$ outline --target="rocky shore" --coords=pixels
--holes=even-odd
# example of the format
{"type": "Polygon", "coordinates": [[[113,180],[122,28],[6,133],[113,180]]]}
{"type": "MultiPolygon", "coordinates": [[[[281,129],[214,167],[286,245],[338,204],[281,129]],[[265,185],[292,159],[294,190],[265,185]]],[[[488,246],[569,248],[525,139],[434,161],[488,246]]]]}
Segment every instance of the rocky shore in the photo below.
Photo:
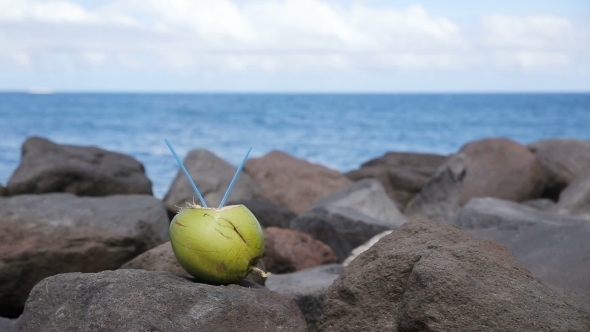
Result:
{"type": "MultiPolygon", "coordinates": [[[[362,164],[358,169],[345,174],[277,151],[248,161],[228,201],[243,204],[251,210],[264,229],[265,253],[258,266],[273,273],[266,279],[254,274],[236,284],[217,286],[200,283],[184,271],[175,258],[168,237],[169,222],[183,204],[195,201],[193,189],[180,171],[162,200],[154,198],[143,165],[132,157],[96,147],[61,145],[35,136],[23,142],[21,162],[5,186],[0,185],[0,331],[470,331],[590,331],[590,141],[551,139],[525,145],[503,138],[491,138],[467,143],[453,155],[391,152],[362,164]]],[[[218,204],[235,172],[235,167],[208,150],[194,149],[183,161],[210,206],[218,204]]]]}

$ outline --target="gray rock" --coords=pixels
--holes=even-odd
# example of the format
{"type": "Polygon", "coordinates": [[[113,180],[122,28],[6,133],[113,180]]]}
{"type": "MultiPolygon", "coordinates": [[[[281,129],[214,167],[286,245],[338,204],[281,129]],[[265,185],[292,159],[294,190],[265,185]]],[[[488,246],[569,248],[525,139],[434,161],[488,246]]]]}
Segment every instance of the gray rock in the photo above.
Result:
{"type": "Polygon", "coordinates": [[[394,229],[399,226],[393,222],[375,219],[357,211],[349,208],[334,206],[319,206],[299,216],[291,221],[289,228],[310,234],[315,238],[330,246],[341,262],[349,255],[352,250],[365,242],[375,235],[384,231],[394,229]]]}
{"type": "Polygon", "coordinates": [[[276,274],[270,275],[267,280],[266,287],[272,291],[279,293],[292,299],[297,303],[303,314],[307,323],[308,331],[316,331],[316,324],[322,312],[324,297],[329,287],[342,272],[343,268],[341,264],[329,264],[292,273],[276,275],[276,274]]]}
{"type": "Polygon", "coordinates": [[[547,198],[538,198],[540,199],[535,199],[529,200],[522,202],[522,204],[542,211],[551,209],[555,204],[556,203],[552,200],[547,198]]]}
{"type": "Polygon", "coordinates": [[[17,319],[11,319],[3,317],[0,317],[0,332],[12,332],[14,329],[16,325],[17,321],[17,319]]]}
{"type": "Polygon", "coordinates": [[[251,288],[233,284],[228,286],[214,286],[192,282],[168,272],[136,270],[117,270],[92,274],[70,273],[47,278],[35,286],[26,304],[24,313],[19,319],[16,328],[18,332],[37,331],[218,331],[305,331],[306,323],[299,309],[293,301],[259,286],[251,288]]]}
{"type": "Polygon", "coordinates": [[[7,196],[8,196],[8,192],[6,188],[0,184],[0,197],[7,196]]]}
{"type": "Polygon", "coordinates": [[[120,194],[152,194],[152,184],[145,174],[145,170],[142,164],[130,156],[93,147],[89,147],[57,144],[43,138],[33,137],[26,140],[22,147],[22,161],[8,182],[7,189],[10,195],[61,192],[72,193],[81,196],[102,196],[120,194]]]}
{"type": "Polygon", "coordinates": [[[378,234],[372,237],[371,239],[360,246],[354,249],[353,250],[347,258],[343,261],[342,265],[345,266],[349,265],[350,263],[351,262],[363,252],[370,248],[372,246],[379,241],[379,240],[387,235],[391,234],[392,230],[388,230],[378,234]]]}
{"type": "Polygon", "coordinates": [[[407,205],[405,210],[406,216],[419,215],[435,221],[447,221],[460,208],[461,192],[462,183],[466,173],[466,157],[461,153],[451,156],[447,162],[440,166],[422,189],[407,205]]]}
{"type": "Polygon", "coordinates": [[[255,199],[245,199],[247,200],[233,201],[228,204],[242,204],[248,208],[256,217],[260,224],[264,228],[271,227],[288,228],[291,220],[298,216],[294,212],[286,208],[273,203],[263,201],[255,199]]]}
{"type": "Polygon", "coordinates": [[[389,152],[382,156],[368,161],[362,164],[360,169],[351,171],[346,174],[347,177],[354,181],[366,178],[374,178],[380,181],[390,198],[403,209],[414,195],[418,193],[432,175],[435,173],[436,169],[446,161],[448,157],[442,155],[418,153],[394,152],[389,152]]]}
{"type": "Polygon", "coordinates": [[[529,150],[533,152],[536,157],[539,161],[547,179],[544,196],[557,200],[561,191],[590,168],[590,141],[586,141],[570,139],[549,139],[535,142],[528,145],[529,150]]]}
{"type": "MultiPolygon", "coordinates": [[[[208,206],[217,207],[224,195],[233,177],[238,169],[208,150],[199,149],[190,151],[183,162],[188,171],[204,198],[208,206]]],[[[176,213],[179,207],[185,206],[187,202],[200,204],[199,200],[184,173],[179,169],[177,174],[163,200],[168,210],[176,213]]],[[[258,192],[258,188],[251,178],[247,174],[242,172],[239,177],[227,201],[239,201],[254,198],[258,192]]]]}
{"type": "Polygon", "coordinates": [[[511,250],[521,263],[536,277],[546,284],[556,288],[575,291],[590,297],[590,283],[588,277],[590,273],[590,225],[587,221],[538,210],[512,202],[491,198],[471,199],[450,221],[466,229],[475,236],[496,240],[511,250]]]}
{"type": "Polygon", "coordinates": [[[315,207],[327,207],[346,208],[354,210],[375,219],[391,222],[398,227],[407,221],[406,217],[401,213],[394,202],[389,198],[380,182],[375,179],[364,179],[356,182],[344,190],[321,199],[316,203],[315,207]]]}
{"type": "Polygon", "coordinates": [[[590,171],[588,171],[570,183],[560,194],[558,203],[550,209],[551,210],[563,215],[575,217],[590,220],[590,171]]]}
{"type": "Polygon", "coordinates": [[[506,248],[491,240],[476,238],[460,228],[451,224],[417,219],[411,220],[378,242],[355,259],[332,285],[325,297],[323,312],[318,325],[318,331],[328,332],[335,331],[579,331],[590,331],[590,310],[589,299],[572,293],[563,295],[544,285],[531,275],[506,248]]]}
{"type": "Polygon", "coordinates": [[[168,240],[168,217],[161,201],[147,195],[117,195],[100,198],[78,197],[71,194],[55,194],[21,195],[0,199],[0,316],[15,317],[21,312],[28,295],[33,286],[43,278],[60,273],[80,271],[85,272],[96,272],[116,268],[143,252],[168,240]]]}

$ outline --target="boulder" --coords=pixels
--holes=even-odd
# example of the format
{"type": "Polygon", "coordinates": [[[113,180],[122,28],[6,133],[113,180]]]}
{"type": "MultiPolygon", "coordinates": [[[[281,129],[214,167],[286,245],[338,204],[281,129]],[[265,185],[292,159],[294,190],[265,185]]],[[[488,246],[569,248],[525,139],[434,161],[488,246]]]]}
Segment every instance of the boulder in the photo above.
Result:
{"type": "Polygon", "coordinates": [[[282,206],[272,203],[256,199],[247,199],[249,200],[233,201],[228,204],[242,204],[248,208],[255,216],[263,228],[271,227],[288,228],[291,220],[298,216],[294,212],[282,206]]]}
{"type": "Polygon", "coordinates": [[[392,233],[392,232],[393,231],[389,230],[378,234],[374,236],[366,242],[358,247],[352,250],[352,251],[348,257],[343,261],[342,265],[346,267],[347,266],[360,254],[368,249],[376,243],[382,238],[392,233]]]}
{"type": "Polygon", "coordinates": [[[103,196],[121,194],[152,194],[152,182],[147,178],[143,165],[135,159],[124,154],[113,152],[90,146],[78,146],[57,144],[43,138],[31,137],[23,143],[21,162],[8,182],[7,189],[10,195],[62,192],[70,193],[82,196],[103,196]]]}
{"type": "Polygon", "coordinates": [[[354,181],[360,180],[366,178],[374,178],[380,181],[389,197],[403,209],[409,201],[426,183],[431,176],[435,173],[436,169],[446,161],[448,157],[436,154],[416,153],[394,152],[389,152],[378,158],[370,160],[362,164],[360,168],[346,173],[347,177],[354,181]]]}
{"type": "Polygon", "coordinates": [[[0,184],[0,197],[7,196],[8,196],[8,192],[6,188],[0,184]]]}
{"type": "Polygon", "coordinates": [[[451,219],[451,223],[461,226],[475,236],[493,239],[510,249],[522,264],[544,283],[558,289],[569,290],[590,296],[590,283],[588,279],[590,272],[590,225],[587,221],[536,209],[509,201],[491,198],[478,198],[470,201],[451,219]]]}
{"type": "Polygon", "coordinates": [[[352,182],[342,174],[334,170],[296,158],[279,151],[273,151],[262,157],[249,159],[245,166],[245,172],[251,176],[260,188],[260,197],[265,200],[288,208],[298,214],[305,212],[313,206],[319,199],[348,187],[352,182]]]}
{"type": "Polygon", "coordinates": [[[556,203],[552,200],[547,198],[540,198],[536,199],[528,200],[521,203],[526,206],[527,206],[540,210],[544,211],[545,210],[550,210],[555,204],[556,203]]]}
{"type": "MultiPolygon", "coordinates": [[[[237,170],[238,169],[206,149],[190,150],[183,162],[206,202],[208,206],[217,207],[221,201],[227,190],[231,181],[237,170]]],[[[188,201],[190,203],[195,202],[200,204],[199,200],[184,173],[179,169],[177,174],[163,200],[168,210],[174,213],[178,212],[178,208],[185,206],[188,201]]],[[[258,188],[251,178],[247,174],[241,173],[228,199],[234,201],[254,198],[258,192],[258,188]]]]}
{"type": "Polygon", "coordinates": [[[369,240],[371,237],[384,231],[397,228],[400,225],[392,221],[375,219],[357,211],[349,208],[334,206],[318,206],[292,220],[289,228],[307,233],[331,247],[334,252],[341,263],[351,252],[355,248],[369,240]]]}
{"type": "Polygon", "coordinates": [[[375,179],[364,179],[358,181],[341,191],[321,199],[316,203],[315,207],[338,207],[352,209],[363,214],[376,219],[385,221],[389,221],[399,226],[406,222],[406,218],[399,210],[394,202],[389,198],[380,182],[375,179]]]}
{"type": "Polygon", "coordinates": [[[540,164],[534,155],[521,144],[507,139],[496,138],[471,142],[462,147],[458,154],[451,158],[437,170],[433,176],[422,189],[408,204],[405,210],[406,215],[420,215],[434,221],[447,221],[458,209],[472,198],[483,197],[492,197],[519,202],[539,198],[544,190],[545,180],[540,164]]]}
{"type": "Polygon", "coordinates": [[[71,194],[56,193],[52,194],[21,195],[0,199],[0,316],[16,317],[22,310],[28,295],[33,286],[45,277],[67,272],[95,272],[117,268],[139,254],[168,240],[168,218],[162,202],[149,195],[117,195],[98,198],[78,197],[71,194]]]}
{"type": "Polygon", "coordinates": [[[476,238],[455,225],[419,219],[415,219],[402,226],[357,257],[331,286],[325,298],[323,312],[318,325],[318,331],[552,331],[588,331],[590,327],[590,307],[587,299],[571,293],[565,296],[544,285],[531,275],[508,250],[494,241],[476,238]]]}
{"type": "Polygon", "coordinates": [[[164,271],[126,270],[117,270],[98,273],[68,273],[46,278],[34,287],[26,304],[24,312],[17,322],[16,331],[222,331],[306,331],[306,323],[296,304],[290,299],[261,287],[245,287],[240,285],[218,286],[196,283],[164,271]]]}
{"type": "Polygon", "coordinates": [[[546,178],[546,186],[543,196],[548,197],[554,200],[558,199],[560,192],[583,173],[590,168],[590,141],[586,141],[571,139],[549,139],[535,142],[528,145],[528,149],[534,154],[539,161],[546,178]]]}
{"type": "MultiPolygon", "coordinates": [[[[130,261],[122,265],[119,269],[141,269],[149,271],[167,271],[179,276],[192,279],[193,277],[187,272],[186,272],[178,262],[174,254],[170,241],[168,241],[139,255],[130,261]]],[[[247,281],[264,285],[265,279],[255,272],[251,272],[245,279],[247,281]]],[[[261,260],[256,266],[265,271],[264,264],[261,260]]]]}
{"type": "Polygon", "coordinates": [[[550,209],[560,214],[561,214],[590,220],[590,169],[573,181],[563,190],[559,196],[559,200],[557,204],[550,209]]]}
{"type": "Polygon", "coordinates": [[[316,324],[322,312],[325,293],[337,277],[342,273],[343,267],[339,264],[328,264],[296,272],[278,275],[274,274],[269,276],[266,287],[270,290],[281,294],[294,300],[303,314],[307,323],[308,331],[312,332],[316,330],[316,324]]]}
{"type": "Polygon", "coordinates": [[[0,332],[12,332],[14,329],[16,325],[17,321],[17,319],[11,319],[3,317],[0,317],[0,332]]]}
{"type": "Polygon", "coordinates": [[[466,172],[466,158],[464,154],[459,153],[454,155],[445,163],[439,167],[435,173],[417,195],[413,197],[406,207],[405,212],[407,216],[420,215],[431,220],[445,222],[460,208],[461,188],[466,172]]]}
{"type": "Polygon", "coordinates": [[[332,249],[327,245],[319,241],[314,239],[308,234],[293,230],[274,227],[264,229],[265,247],[264,255],[262,259],[268,271],[274,273],[288,273],[315,267],[324,264],[335,263],[338,259],[332,249]]]}

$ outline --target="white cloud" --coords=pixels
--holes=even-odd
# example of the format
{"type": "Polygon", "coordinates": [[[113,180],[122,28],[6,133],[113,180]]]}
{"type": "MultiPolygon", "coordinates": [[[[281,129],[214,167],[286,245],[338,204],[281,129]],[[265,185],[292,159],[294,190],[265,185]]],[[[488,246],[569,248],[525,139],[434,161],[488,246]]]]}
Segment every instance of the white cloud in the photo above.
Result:
{"type": "Polygon", "coordinates": [[[345,71],[364,70],[452,71],[483,67],[502,68],[518,68],[531,71],[558,66],[570,68],[588,68],[588,37],[564,17],[545,15],[516,16],[494,15],[482,18],[480,31],[466,33],[458,23],[446,17],[432,15],[422,6],[416,5],[404,8],[356,3],[347,6],[324,0],[261,0],[253,1],[211,0],[114,0],[101,7],[89,9],[71,0],[2,0],[0,4],[0,70],[15,65],[41,71],[65,67],[69,70],[82,70],[86,67],[109,66],[116,71],[160,70],[175,70],[183,73],[197,71],[211,75],[218,73],[253,71],[276,72],[299,72],[329,70],[345,71]]]}

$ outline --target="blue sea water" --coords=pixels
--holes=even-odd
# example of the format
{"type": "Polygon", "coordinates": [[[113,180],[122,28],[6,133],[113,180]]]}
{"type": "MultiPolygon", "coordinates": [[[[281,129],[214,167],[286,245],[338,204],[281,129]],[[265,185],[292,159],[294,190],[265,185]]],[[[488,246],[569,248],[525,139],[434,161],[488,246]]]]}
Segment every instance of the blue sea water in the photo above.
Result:
{"type": "Polygon", "coordinates": [[[254,147],[250,157],[259,157],[274,149],[342,171],[354,169],[364,162],[390,151],[430,152],[448,154],[455,152],[466,142],[488,137],[506,137],[525,144],[545,138],[565,138],[590,139],[590,93],[568,94],[97,94],[60,94],[40,95],[21,93],[0,93],[0,183],[5,185],[19,163],[21,143],[29,136],[42,136],[58,143],[95,146],[132,155],[143,163],[154,186],[155,195],[162,198],[177,171],[177,166],[163,139],[168,138],[182,157],[191,149],[206,148],[236,166],[250,147],[254,147]]]}

